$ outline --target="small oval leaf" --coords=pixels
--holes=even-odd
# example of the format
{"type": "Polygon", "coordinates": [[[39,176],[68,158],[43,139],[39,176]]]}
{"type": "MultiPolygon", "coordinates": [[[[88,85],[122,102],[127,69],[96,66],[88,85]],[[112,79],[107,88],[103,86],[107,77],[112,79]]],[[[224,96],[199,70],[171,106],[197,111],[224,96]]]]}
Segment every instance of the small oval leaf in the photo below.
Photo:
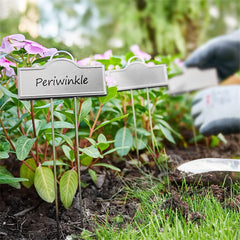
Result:
{"type": "Polygon", "coordinates": [[[50,203],[54,201],[55,197],[54,180],[54,176],[52,170],[49,168],[40,166],[36,168],[36,169],[34,177],[34,185],[40,197],[45,201],[50,203]]]}
{"type": "Polygon", "coordinates": [[[8,184],[13,187],[20,190],[21,186],[19,182],[23,181],[27,181],[27,179],[23,178],[15,178],[7,169],[2,166],[0,166],[0,184],[8,184]]]}
{"type": "Polygon", "coordinates": [[[25,136],[20,136],[22,137],[19,137],[16,143],[16,151],[17,159],[20,160],[25,160],[27,158],[30,151],[33,145],[36,140],[36,138],[34,138],[32,139],[25,136]]]}
{"type": "Polygon", "coordinates": [[[93,146],[89,146],[91,147],[81,148],[79,148],[79,150],[89,156],[89,157],[96,158],[100,157],[101,155],[98,149],[93,146]]]}
{"type": "MultiPolygon", "coordinates": [[[[20,177],[22,178],[26,178],[30,181],[23,181],[22,183],[24,187],[29,188],[31,187],[34,181],[34,175],[35,173],[23,163],[22,164],[20,168],[20,177]]],[[[26,163],[34,170],[35,170],[37,166],[34,159],[32,158],[28,159],[27,158],[26,163]]]]}
{"type": "Polygon", "coordinates": [[[116,134],[115,138],[116,142],[114,142],[114,147],[116,148],[120,148],[122,149],[118,149],[117,152],[119,156],[123,156],[127,155],[131,148],[133,143],[133,139],[131,131],[128,128],[124,127],[120,129],[119,129],[117,133],[116,134]]]}
{"type": "Polygon", "coordinates": [[[68,209],[71,205],[74,197],[77,190],[78,182],[78,176],[76,171],[72,170],[67,170],[62,176],[60,180],[59,187],[60,185],[60,197],[63,204],[66,209],[68,209]]]}
{"type": "Polygon", "coordinates": [[[88,169],[88,172],[92,179],[95,184],[97,181],[97,175],[96,171],[92,170],[93,169],[88,169]]]}

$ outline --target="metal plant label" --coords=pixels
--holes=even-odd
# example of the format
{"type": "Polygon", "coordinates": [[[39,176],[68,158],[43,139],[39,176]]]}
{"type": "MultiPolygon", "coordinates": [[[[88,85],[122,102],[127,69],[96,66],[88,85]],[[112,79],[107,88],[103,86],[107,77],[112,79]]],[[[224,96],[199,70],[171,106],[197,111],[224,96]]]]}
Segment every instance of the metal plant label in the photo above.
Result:
{"type": "Polygon", "coordinates": [[[95,66],[81,66],[71,60],[64,58],[58,58],[50,61],[43,66],[39,67],[23,68],[18,68],[18,99],[41,99],[58,98],[73,97],[102,96],[107,94],[106,90],[105,81],[105,71],[103,65],[95,66]]]}
{"type": "Polygon", "coordinates": [[[143,62],[135,61],[130,63],[123,69],[116,70],[112,70],[108,72],[109,77],[111,77],[116,80],[118,88],[118,91],[132,90],[137,89],[152,88],[156,87],[167,86],[168,84],[168,78],[166,65],[162,64],[161,65],[157,65],[149,66],[143,62]]]}
{"type": "Polygon", "coordinates": [[[176,95],[194,91],[218,85],[218,78],[216,69],[212,68],[208,69],[201,69],[193,67],[189,67],[191,68],[185,68],[183,69],[183,73],[174,77],[170,80],[169,81],[169,89],[168,93],[171,95],[176,95]]]}

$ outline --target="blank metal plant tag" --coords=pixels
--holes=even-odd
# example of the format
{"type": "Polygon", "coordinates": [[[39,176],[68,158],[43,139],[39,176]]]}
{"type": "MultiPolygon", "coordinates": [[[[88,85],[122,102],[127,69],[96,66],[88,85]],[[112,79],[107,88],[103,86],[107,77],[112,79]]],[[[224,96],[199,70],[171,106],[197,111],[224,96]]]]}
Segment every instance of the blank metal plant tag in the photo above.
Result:
{"type": "Polygon", "coordinates": [[[81,66],[76,63],[72,60],[64,58],[60,58],[54,59],[51,57],[50,61],[43,66],[38,67],[24,68],[18,68],[18,99],[41,99],[58,98],[73,97],[102,96],[107,94],[106,90],[105,79],[105,73],[103,65],[95,66],[81,66]]]}
{"type": "Polygon", "coordinates": [[[128,61],[128,62],[127,66],[123,69],[116,70],[112,70],[108,72],[109,77],[113,78],[117,83],[118,92],[119,91],[132,90],[148,88],[151,88],[163,86],[167,86],[168,84],[168,78],[166,65],[163,64],[159,65],[149,66],[145,64],[143,59],[143,62],[136,61],[132,62],[128,61]]]}
{"type": "Polygon", "coordinates": [[[168,93],[171,95],[176,95],[194,91],[218,85],[218,79],[216,69],[213,68],[209,69],[201,69],[193,67],[189,68],[184,68],[182,74],[176,76],[169,80],[169,89],[168,93]]]}

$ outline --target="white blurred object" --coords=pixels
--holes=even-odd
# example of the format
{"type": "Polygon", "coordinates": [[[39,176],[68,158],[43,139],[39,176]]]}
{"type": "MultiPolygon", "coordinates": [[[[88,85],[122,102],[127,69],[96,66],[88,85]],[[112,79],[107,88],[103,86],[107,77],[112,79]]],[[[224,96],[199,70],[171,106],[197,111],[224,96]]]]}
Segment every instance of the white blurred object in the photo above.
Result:
{"type": "Polygon", "coordinates": [[[212,158],[202,158],[204,159],[199,159],[187,162],[177,167],[177,169],[183,172],[190,174],[201,174],[209,172],[240,172],[240,160],[238,159],[230,159],[212,158]]]}

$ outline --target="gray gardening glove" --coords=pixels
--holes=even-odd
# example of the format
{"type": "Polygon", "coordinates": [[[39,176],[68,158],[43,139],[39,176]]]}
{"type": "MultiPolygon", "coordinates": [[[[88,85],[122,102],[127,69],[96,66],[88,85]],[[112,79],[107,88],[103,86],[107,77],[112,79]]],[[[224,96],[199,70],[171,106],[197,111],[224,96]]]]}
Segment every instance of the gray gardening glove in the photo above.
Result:
{"type": "Polygon", "coordinates": [[[212,135],[216,135],[219,133],[227,134],[234,133],[240,133],[240,85],[232,85],[230,86],[220,86],[203,90],[198,92],[195,96],[193,102],[193,106],[191,112],[191,114],[194,119],[194,125],[199,128],[200,133],[206,136],[212,135]]]}
{"type": "Polygon", "coordinates": [[[239,29],[231,34],[217,37],[212,39],[202,46],[197,49],[189,56],[185,62],[186,67],[199,67],[200,69],[211,68],[216,68],[220,79],[223,80],[229,76],[237,72],[240,68],[240,29],[239,29]]]}

